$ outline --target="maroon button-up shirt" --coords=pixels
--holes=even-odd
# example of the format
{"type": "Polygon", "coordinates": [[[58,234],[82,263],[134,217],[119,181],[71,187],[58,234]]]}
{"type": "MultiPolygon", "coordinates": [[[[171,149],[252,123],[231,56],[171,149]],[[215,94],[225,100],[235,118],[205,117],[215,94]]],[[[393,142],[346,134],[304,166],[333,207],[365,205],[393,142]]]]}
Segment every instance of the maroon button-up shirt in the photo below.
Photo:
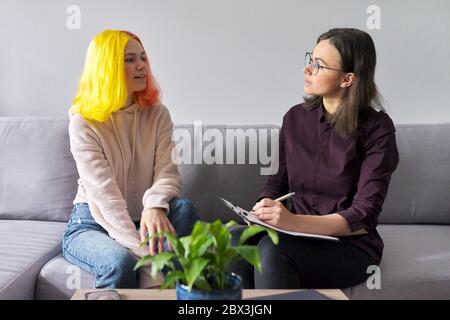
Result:
{"type": "Polygon", "coordinates": [[[283,123],[280,133],[279,156],[279,169],[277,174],[270,176],[259,197],[268,197],[274,199],[290,192],[296,193],[292,199],[293,211],[300,214],[323,215],[337,213],[346,219],[352,232],[365,227],[369,234],[345,237],[340,237],[341,241],[349,241],[367,252],[378,264],[381,260],[384,244],[376,229],[378,217],[382,210],[382,206],[387,193],[391,175],[395,170],[399,161],[394,124],[385,112],[378,112],[372,109],[361,114],[358,121],[358,131],[356,136],[351,138],[342,138],[325,118],[323,104],[308,111],[300,104],[290,109],[283,118],[283,123]]]}

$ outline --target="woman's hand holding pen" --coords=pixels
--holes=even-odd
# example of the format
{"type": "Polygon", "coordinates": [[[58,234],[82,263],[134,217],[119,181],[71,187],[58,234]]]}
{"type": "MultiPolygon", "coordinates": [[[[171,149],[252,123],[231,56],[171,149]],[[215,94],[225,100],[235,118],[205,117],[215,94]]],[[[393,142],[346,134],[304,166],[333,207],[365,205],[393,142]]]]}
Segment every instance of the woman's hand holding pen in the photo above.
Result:
{"type": "Polygon", "coordinates": [[[293,218],[296,216],[290,212],[280,201],[276,201],[269,198],[263,198],[262,200],[256,203],[252,210],[255,215],[262,221],[272,225],[278,227],[289,230],[293,223],[293,218]]]}
{"type": "MultiPolygon", "coordinates": [[[[164,231],[175,234],[175,230],[169,220],[163,208],[151,208],[143,211],[142,216],[140,223],[140,233],[141,241],[144,241],[148,231],[148,235],[150,236],[155,233],[160,233],[164,231]]],[[[158,243],[158,252],[164,252],[164,238],[165,237],[161,236],[157,238],[151,238],[149,242],[150,255],[155,255],[156,240],[158,243]]],[[[168,250],[172,251],[170,243],[168,243],[168,250]]]]}

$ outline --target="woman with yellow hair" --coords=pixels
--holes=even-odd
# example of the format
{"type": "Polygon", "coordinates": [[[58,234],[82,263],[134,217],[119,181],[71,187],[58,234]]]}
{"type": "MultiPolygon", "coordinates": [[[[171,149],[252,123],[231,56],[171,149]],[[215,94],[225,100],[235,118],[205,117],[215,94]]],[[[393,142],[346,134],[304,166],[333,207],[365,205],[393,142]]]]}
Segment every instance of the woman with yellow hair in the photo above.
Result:
{"type": "Polygon", "coordinates": [[[197,218],[196,211],[190,201],[179,198],[181,183],[177,167],[170,157],[175,144],[171,140],[173,125],[168,109],[160,101],[160,91],[151,71],[147,56],[140,39],[132,33],[118,30],[106,30],[94,37],[88,48],[84,69],[80,80],[77,94],[69,111],[70,121],[69,127],[70,147],[79,172],[78,188],[71,216],[66,228],[63,241],[63,254],[65,259],[95,275],[95,288],[133,288],[159,284],[163,278],[152,280],[148,275],[148,268],[140,268],[140,275],[133,270],[138,258],[166,250],[171,250],[170,245],[162,238],[151,240],[149,246],[141,247],[140,243],[146,236],[157,232],[166,231],[182,236],[190,233],[197,218]],[[147,281],[154,281],[151,285],[147,281]]]}

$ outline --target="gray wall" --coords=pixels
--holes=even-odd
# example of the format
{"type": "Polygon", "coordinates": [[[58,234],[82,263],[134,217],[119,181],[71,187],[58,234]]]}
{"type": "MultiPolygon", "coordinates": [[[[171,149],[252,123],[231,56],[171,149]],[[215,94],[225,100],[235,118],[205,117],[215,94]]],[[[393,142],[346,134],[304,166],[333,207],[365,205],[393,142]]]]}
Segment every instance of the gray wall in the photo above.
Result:
{"type": "Polygon", "coordinates": [[[377,83],[387,102],[387,109],[395,123],[427,123],[450,122],[450,100],[447,92],[450,86],[450,2],[445,0],[411,1],[371,1],[349,0],[344,1],[254,0],[167,0],[127,1],[0,0],[0,116],[48,115],[65,116],[75,92],[89,42],[94,35],[106,28],[129,30],[141,36],[149,55],[154,72],[163,90],[164,101],[171,111],[176,123],[192,123],[196,121],[213,124],[281,123],[282,115],[293,105],[302,100],[302,69],[304,52],[312,48],[318,35],[331,27],[348,26],[364,29],[373,36],[378,52],[377,83]],[[73,21],[73,14],[66,12],[69,5],[76,5],[81,9],[80,29],[67,28],[67,20],[73,21]],[[380,29],[369,29],[367,23],[374,15],[366,10],[371,4],[380,7],[380,29]]]}

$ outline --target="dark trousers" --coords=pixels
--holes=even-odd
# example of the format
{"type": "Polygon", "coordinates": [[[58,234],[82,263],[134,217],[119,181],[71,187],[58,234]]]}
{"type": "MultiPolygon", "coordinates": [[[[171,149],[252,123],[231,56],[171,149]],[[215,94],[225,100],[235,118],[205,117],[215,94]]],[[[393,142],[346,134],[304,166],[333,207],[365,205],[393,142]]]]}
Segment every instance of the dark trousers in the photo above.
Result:
{"type": "MultiPolygon", "coordinates": [[[[234,272],[242,277],[244,288],[269,289],[327,288],[344,288],[356,285],[363,282],[368,278],[367,267],[371,265],[376,265],[375,261],[363,250],[350,243],[343,241],[337,242],[333,241],[300,237],[279,233],[279,245],[274,245],[266,233],[260,233],[249,239],[245,244],[258,245],[262,270],[261,274],[243,259],[231,266],[230,271],[234,272]]],[[[241,234],[246,226],[236,228],[232,232],[232,241],[235,246],[241,234]]]]}

